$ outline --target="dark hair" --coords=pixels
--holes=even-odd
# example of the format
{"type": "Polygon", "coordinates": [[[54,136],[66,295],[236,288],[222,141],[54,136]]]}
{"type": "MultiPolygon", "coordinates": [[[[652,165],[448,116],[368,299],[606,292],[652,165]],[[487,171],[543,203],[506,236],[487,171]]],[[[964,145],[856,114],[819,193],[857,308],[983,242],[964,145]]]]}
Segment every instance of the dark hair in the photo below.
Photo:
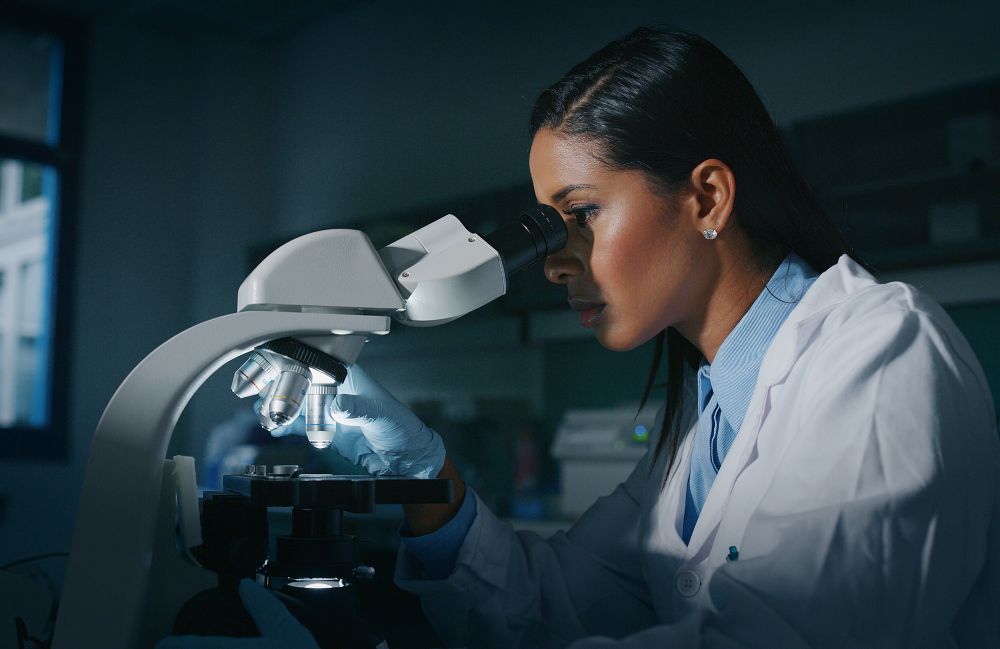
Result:
{"type": "MultiPolygon", "coordinates": [[[[612,42],[575,67],[538,97],[531,116],[530,129],[532,136],[545,127],[569,136],[580,136],[596,144],[600,160],[614,169],[643,171],[667,196],[688,186],[691,170],[708,158],[720,159],[731,168],[738,184],[733,212],[740,228],[748,236],[763,267],[774,267],[790,252],[795,252],[818,272],[835,265],[842,254],[855,255],[792,163],[770,114],[741,70],[720,50],[700,36],[682,31],[641,27],[621,39],[612,42]]],[[[642,400],[645,404],[653,388],[665,344],[668,368],[666,414],[653,457],[659,460],[665,447],[669,447],[668,475],[683,436],[684,382],[701,359],[700,352],[671,327],[657,335],[654,360],[642,400]]]]}

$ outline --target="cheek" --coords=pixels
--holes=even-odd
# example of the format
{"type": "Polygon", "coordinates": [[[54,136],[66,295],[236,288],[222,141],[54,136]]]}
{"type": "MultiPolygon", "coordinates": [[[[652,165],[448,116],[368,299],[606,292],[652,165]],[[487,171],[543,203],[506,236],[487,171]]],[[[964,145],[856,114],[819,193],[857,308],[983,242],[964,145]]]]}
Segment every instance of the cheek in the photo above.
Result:
{"type": "MultiPolygon", "coordinates": [[[[599,251],[596,245],[592,255],[592,265],[595,277],[612,294],[606,296],[609,300],[622,301],[621,307],[640,306],[636,302],[661,289],[666,279],[670,277],[669,267],[673,258],[672,250],[673,246],[672,238],[665,228],[655,227],[639,228],[622,228],[606,234],[599,251]]],[[[654,306],[646,303],[647,308],[654,306]]]]}
{"type": "Polygon", "coordinates": [[[606,327],[597,333],[604,347],[615,350],[627,350],[644,343],[676,319],[674,313],[683,301],[683,282],[679,279],[683,273],[675,265],[675,242],[662,231],[647,229],[641,232],[622,232],[619,236],[605,240],[607,244],[599,251],[595,250],[592,260],[592,270],[612,311],[606,327]]]}

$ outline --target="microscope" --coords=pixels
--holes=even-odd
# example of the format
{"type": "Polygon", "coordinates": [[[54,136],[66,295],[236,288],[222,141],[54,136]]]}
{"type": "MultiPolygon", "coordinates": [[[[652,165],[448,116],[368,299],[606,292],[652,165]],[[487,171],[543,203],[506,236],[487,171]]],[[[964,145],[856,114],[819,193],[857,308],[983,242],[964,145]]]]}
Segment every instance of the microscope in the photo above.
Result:
{"type": "MultiPolygon", "coordinates": [[[[506,293],[511,273],[564,247],[568,232],[558,211],[539,204],[487,236],[472,233],[453,215],[445,216],[377,251],[361,231],[337,229],[319,231],[291,240],[264,259],[238,288],[237,312],[197,324],[161,344],[132,370],[109,401],[93,437],[53,641],[55,647],[98,646],[107,649],[149,647],[174,630],[203,629],[204,613],[220,602],[212,589],[248,576],[286,596],[290,610],[305,622],[297,603],[328,599],[349,611],[350,584],[370,576],[370,570],[358,564],[356,541],[342,529],[344,512],[370,513],[376,504],[450,502],[453,497],[450,480],[304,474],[295,466],[249,466],[243,475],[224,476],[221,492],[208,493],[199,505],[192,457],[164,458],[177,419],[194,392],[213,372],[232,359],[251,353],[232,381],[237,397],[260,397],[259,420],[266,429],[286,424],[305,412],[307,438],[315,448],[327,448],[337,431],[328,406],[369,337],[388,334],[392,320],[417,327],[448,323],[506,293]],[[292,507],[292,533],[278,538],[276,557],[268,556],[267,509],[273,507],[292,507]]],[[[364,629],[347,639],[341,624],[336,647],[377,646],[379,639],[364,629]]]]}

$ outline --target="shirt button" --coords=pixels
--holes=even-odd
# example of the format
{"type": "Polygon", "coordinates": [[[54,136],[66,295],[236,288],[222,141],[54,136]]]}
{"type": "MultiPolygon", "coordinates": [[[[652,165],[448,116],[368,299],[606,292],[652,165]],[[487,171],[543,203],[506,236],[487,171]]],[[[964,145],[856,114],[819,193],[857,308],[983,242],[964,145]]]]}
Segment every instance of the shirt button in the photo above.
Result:
{"type": "Polygon", "coordinates": [[[677,573],[675,581],[675,585],[679,593],[685,597],[692,597],[699,591],[701,583],[700,577],[695,572],[688,570],[682,570],[677,573]]]}

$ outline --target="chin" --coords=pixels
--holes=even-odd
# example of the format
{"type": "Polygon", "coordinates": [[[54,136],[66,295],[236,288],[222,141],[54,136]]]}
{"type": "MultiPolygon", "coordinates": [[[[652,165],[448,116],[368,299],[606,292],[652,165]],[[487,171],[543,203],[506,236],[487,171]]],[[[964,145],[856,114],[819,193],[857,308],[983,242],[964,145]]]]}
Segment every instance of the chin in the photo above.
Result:
{"type": "Polygon", "coordinates": [[[622,352],[630,351],[645,342],[633,335],[629,335],[622,332],[616,332],[612,330],[605,331],[599,328],[596,334],[598,342],[605,348],[611,351],[622,352]]]}
{"type": "Polygon", "coordinates": [[[662,330],[654,327],[645,327],[637,331],[612,326],[610,322],[599,323],[595,331],[598,342],[609,351],[624,352],[630,351],[650,341],[662,330]]]}

